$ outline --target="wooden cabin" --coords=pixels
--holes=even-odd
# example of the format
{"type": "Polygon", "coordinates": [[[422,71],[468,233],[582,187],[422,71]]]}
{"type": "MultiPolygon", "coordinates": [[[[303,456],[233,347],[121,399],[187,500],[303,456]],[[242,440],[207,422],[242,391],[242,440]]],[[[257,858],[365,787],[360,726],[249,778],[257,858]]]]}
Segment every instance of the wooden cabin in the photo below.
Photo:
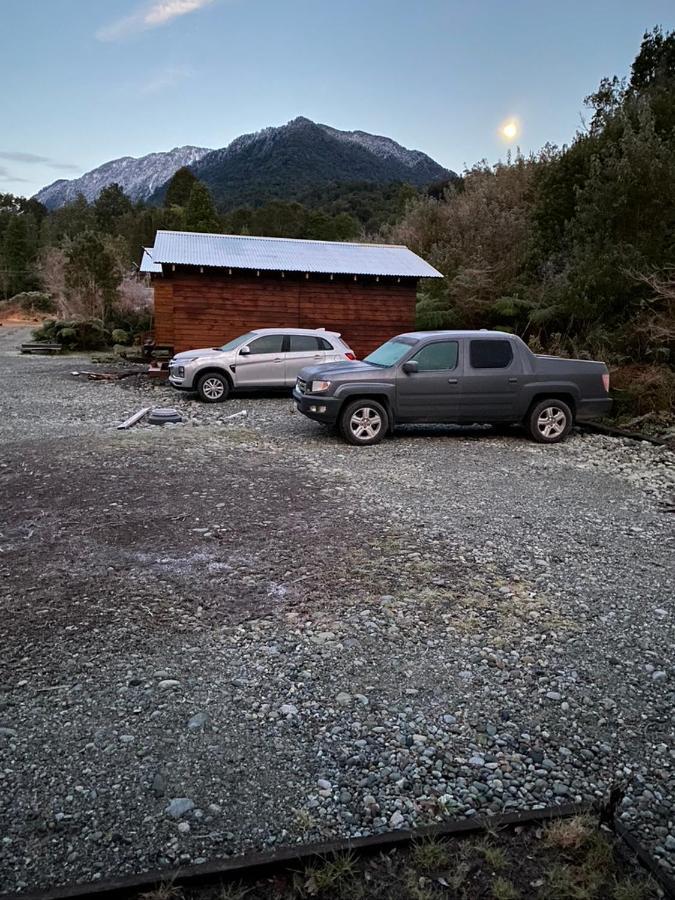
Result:
{"type": "Polygon", "coordinates": [[[140,270],[150,275],[154,292],[154,342],[173,347],[175,352],[206,346],[217,346],[254,328],[271,327],[323,328],[339,332],[359,357],[363,357],[391,336],[414,328],[417,280],[441,277],[440,273],[404,246],[334,242],[182,232],[158,231],[152,248],[145,249],[140,270]]]}

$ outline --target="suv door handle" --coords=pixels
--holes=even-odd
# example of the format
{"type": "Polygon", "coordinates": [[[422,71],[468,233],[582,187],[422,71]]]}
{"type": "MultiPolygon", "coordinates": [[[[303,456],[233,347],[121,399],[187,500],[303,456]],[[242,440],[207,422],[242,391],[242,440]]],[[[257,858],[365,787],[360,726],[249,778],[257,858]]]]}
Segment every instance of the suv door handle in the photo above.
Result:
{"type": "Polygon", "coordinates": [[[449,384],[457,384],[458,382],[459,381],[455,378],[451,378],[447,380],[449,384]]]}
{"type": "Polygon", "coordinates": [[[518,379],[515,377],[509,377],[508,381],[510,382],[508,383],[517,383],[518,379]]]}

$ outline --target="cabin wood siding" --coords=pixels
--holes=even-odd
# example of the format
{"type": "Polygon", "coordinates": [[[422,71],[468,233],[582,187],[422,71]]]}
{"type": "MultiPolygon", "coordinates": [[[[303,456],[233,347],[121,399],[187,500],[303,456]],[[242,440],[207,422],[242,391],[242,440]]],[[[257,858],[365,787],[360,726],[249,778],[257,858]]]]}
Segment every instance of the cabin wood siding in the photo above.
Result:
{"type": "Polygon", "coordinates": [[[340,333],[358,357],[363,357],[393,335],[414,328],[416,282],[413,278],[400,283],[362,279],[355,281],[345,278],[333,281],[317,276],[303,277],[259,276],[245,274],[221,275],[176,273],[153,280],[155,295],[155,338],[158,344],[171,344],[176,352],[204,346],[218,346],[253,328],[274,327],[324,328],[340,333]]]}

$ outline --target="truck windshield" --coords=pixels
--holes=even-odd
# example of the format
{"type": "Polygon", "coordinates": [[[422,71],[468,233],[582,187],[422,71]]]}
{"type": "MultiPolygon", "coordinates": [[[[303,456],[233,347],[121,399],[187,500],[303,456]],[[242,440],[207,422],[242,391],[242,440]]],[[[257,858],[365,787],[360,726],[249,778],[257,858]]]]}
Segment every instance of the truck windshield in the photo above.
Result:
{"type": "Polygon", "coordinates": [[[369,355],[365,357],[364,361],[370,364],[380,367],[390,367],[396,364],[402,357],[406,353],[410,350],[411,344],[396,339],[392,339],[379,347],[369,355]]]}
{"type": "Polygon", "coordinates": [[[256,333],[250,332],[233,339],[229,342],[216,349],[223,351],[227,351],[232,350],[241,345],[245,343],[254,337],[256,333]]]}

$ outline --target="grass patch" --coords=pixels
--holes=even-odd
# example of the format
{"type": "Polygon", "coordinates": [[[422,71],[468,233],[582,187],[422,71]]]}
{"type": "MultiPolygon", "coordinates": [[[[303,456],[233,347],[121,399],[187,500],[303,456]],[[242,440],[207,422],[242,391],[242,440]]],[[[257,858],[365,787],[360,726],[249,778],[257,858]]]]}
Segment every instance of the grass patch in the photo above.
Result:
{"type": "Polygon", "coordinates": [[[418,870],[423,873],[436,872],[449,866],[451,857],[448,849],[447,842],[434,838],[433,837],[414,843],[411,853],[411,863],[418,870]]]}
{"type": "Polygon", "coordinates": [[[179,887],[175,885],[173,881],[166,881],[160,883],[157,887],[149,891],[139,895],[139,900],[181,900],[184,896],[183,890],[179,887]]]}
{"type": "Polygon", "coordinates": [[[302,874],[300,883],[298,886],[302,892],[298,896],[305,897],[326,897],[347,899],[355,896],[357,889],[352,883],[358,871],[357,859],[350,853],[337,855],[330,859],[325,860],[321,865],[307,868],[302,874]]]}
{"type": "Polygon", "coordinates": [[[520,892],[511,881],[500,876],[492,881],[491,890],[492,894],[495,900],[520,900],[521,896],[520,892]]]}
{"type": "Polygon", "coordinates": [[[578,850],[588,842],[596,827],[590,817],[582,816],[577,816],[569,819],[557,819],[546,827],[545,839],[548,844],[561,850],[578,850]]]}

